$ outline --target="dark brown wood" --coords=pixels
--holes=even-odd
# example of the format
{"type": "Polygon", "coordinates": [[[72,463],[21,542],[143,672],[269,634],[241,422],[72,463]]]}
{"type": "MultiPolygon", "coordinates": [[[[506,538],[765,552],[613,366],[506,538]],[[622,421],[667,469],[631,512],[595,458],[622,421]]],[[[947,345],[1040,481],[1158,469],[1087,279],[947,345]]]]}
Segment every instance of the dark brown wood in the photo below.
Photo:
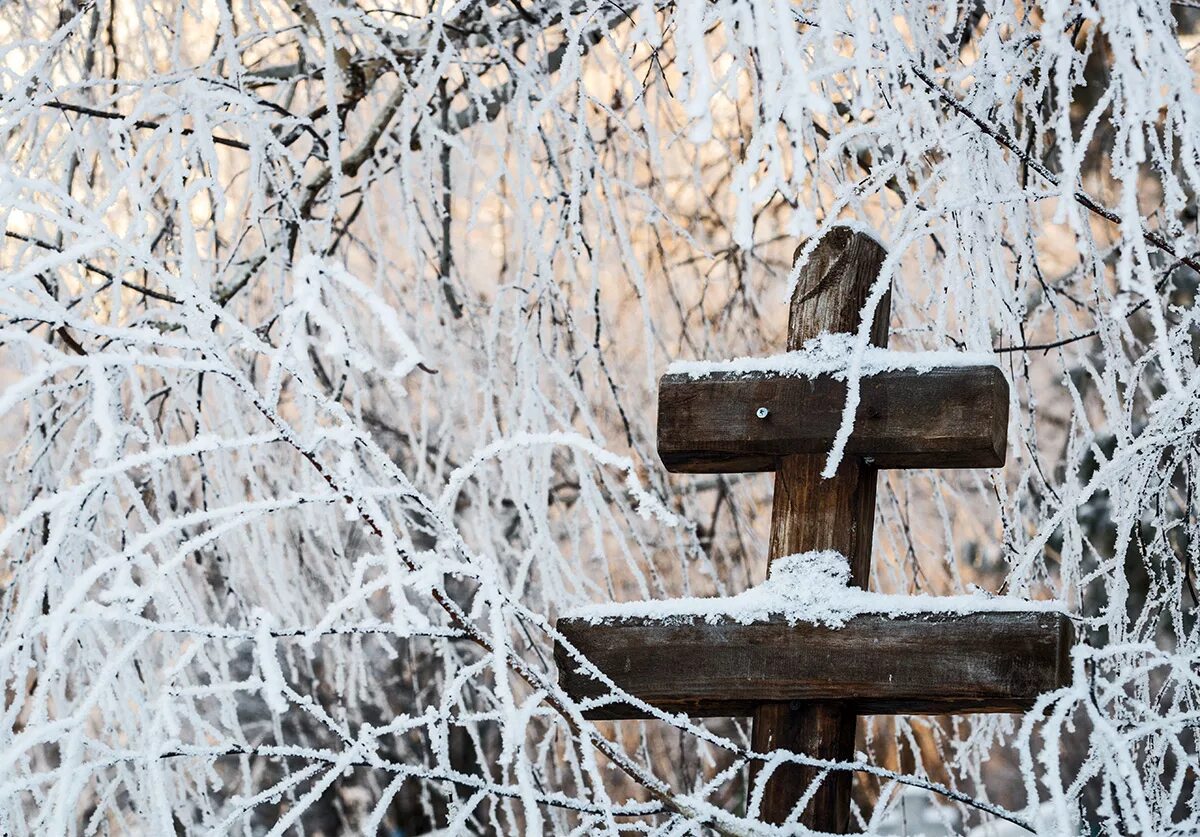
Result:
{"type": "MultiPolygon", "coordinates": [[[[878,614],[859,615],[837,630],[776,619],[744,626],[729,620],[618,619],[597,624],[562,618],[557,627],[574,646],[621,689],[661,709],[693,715],[754,715],[752,750],[763,753],[782,748],[823,760],[852,761],[857,713],[1023,711],[1043,692],[1067,683],[1072,624],[1061,613],[1024,612],[888,617],[878,614]]],[[[665,376],[660,387],[659,452],[669,470],[685,472],[776,471],[769,560],[811,550],[833,549],[849,557],[852,583],[865,588],[869,580],[878,468],[1002,466],[1006,450],[1008,387],[997,368],[952,368],[919,373],[902,371],[864,378],[854,432],[836,473],[827,480],[820,475],[841,419],[846,386],[829,376],[813,379],[768,375],[665,376]]],[[[788,350],[822,333],[855,332],[886,253],[872,238],[845,228],[834,228],[822,239],[801,271],[789,312],[788,350]]],[[[781,824],[807,794],[810,800],[798,817],[806,828],[841,834],[848,829],[851,773],[786,764],[776,768],[762,788],[760,819],[781,824]]],[[[573,697],[595,701],[587,714],[600,720],[644,717],[634,707],[607,701],[608,689],[581,672],[561,646],[555,650],[561,684],[573,697]]],[[[874,309],[870,340],[886,346],[891,299],[886,293],[874,309]]]]}
{"type": "MultiPolygon", "coordinates": [[[[832,761],[846,760],[846,752],[853,753],[857,718],[842,702],[793,702],[761,703],[755,710],[751,747],[757,752],[785,749],[817,759],[832,761]]],[[[812,827],[836,834],[847,833],[849,824],[849,781],[843,794],[837,783],[828,782],[838,773],[831,773],[816,791],[801,820],[812,827]]],[[[802,768],[802,784],[793,784],[787,775],[798,772],[798,766],[785,764],[778,767],[765,788],[761,803],[760,816],[770,822],[781,823],[797,802],[797,791],[807,790],[810,773],[818,781],[820,776],[810,768],[802,768]]]]}
{"type": "MultiPolygon", "coordinates": [[[[1001,712],[1027,711],[1041,693],[1065,686],[1070,680],[1069,651],[1075,637],[1069,617],[1055,612],[1022,611],[889,617],[881,614],[858,615],[838,629],[804,623],[790,625],[781,617],[744,626],[726,618],[713,624],[697,617],[677,620],[625,618],[594,624],[575,619],[559,619],[557,628],[576,648],[624,690],[661,709],[701,717],[750,715],[758,704],[838,700],[858,714],[1001,712]]],[[[560,686],[577,699],[598,699],[608,694],[607,688],[578,670],[560,645],[556,650],[560,686]]],[[[628,719],[648,717],[627,704],[609,704],[585,713],[593,719],[628,719]]]]}
{"type": "MultiPolygon", "coordinates": [[[[791,454],[822,454],[829,450],[840,425],[847,385],[831,376],[808,378],[776,375],[719,373],[696,378],[684,375],[666,375],[660,381],[658,413],[658,453],[667,470],[688,473],[733,473],[776,470],[781,457],[791,454]],[[767,408],[766,418],[758,418],[758,408],[767,408]]],[[[905,369],[862,379],[854,430],[847,444],[846,455],[872,458],[877,469],[997,467],[1004,463],[1007,444],[1009,389],[1002,372],[994,366],[974,367],[942,367],[922,373],[905,369]]]]}
{"type": "MultiPolygon", "coordinates": [[[[851,583],[866,588],[869,579],[877,474],[875,466],[855,457],[845,457],[833,477],[822,478],[823,454],[793,454],[780,458],[776,474],[768,561],[809,550],[835,549],[850,560],[851,583]]],[[[840,226],[826,233],[801,269],[790,307],[787,346],[792,351],[822,333],[856,332],[886,253],[874,238],[840,226]]],[[[781,824],[815,783],[799,821],[805,826],[818,831],[839,833],[845,830],[849,811],[852,774],[843,770],[827,772],[791,762],[777,767],[765,784],[760,815],[765,822],[781,824]]],[[[854,757],[854,710],[825,702],[791,706],[785,713],[780,706],[763,705],[754,715],[752,739],[754,743],[785,742],[792,750],[820,759],[848,761],[854,757]],[[825,730],[847,730],[849,734],[822,737],[825,730]]],[[[870,332],[871,344],[882,346],[887,344],[890,310],[890,290],[874,309],[870,332]]],[[[752,786],[757,774],[757,762],[751,768],[752,786]]]]}

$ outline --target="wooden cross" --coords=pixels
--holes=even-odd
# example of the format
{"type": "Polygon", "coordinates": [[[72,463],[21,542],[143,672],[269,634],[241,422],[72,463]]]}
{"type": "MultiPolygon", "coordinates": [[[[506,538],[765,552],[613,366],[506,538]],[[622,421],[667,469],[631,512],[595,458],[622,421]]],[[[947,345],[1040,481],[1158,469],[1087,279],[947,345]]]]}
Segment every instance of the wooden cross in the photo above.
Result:
{"type": "MultiPolygon", "coordinates": [[[[557,630],[622,689],[656,707],[693,716],[753,715],[753,750],[786,749],[824,760],[853,761],[857,714],[1007,712],[1029,709],[1038,695],[1068,682],[1072,623],[1061,612],[1025,611],[893,617],[881,614],[858,614],[838,629],[803,623],[790,625],[781,617],[751,624],[621,617],[594,624],[582,619],[560,618],[557,630]]],[[[658,450],[665,467],[678,473],[776,472],[769,559],[815,550],[836,550],[849,558],[852,584],[868,587],[878,468],[999,467],[1006,456],[1008,386],[998,368],[955,366],[924,371],[895,371],[862,378],[855,424],[843,461],[831,479],[820,475],[840,422],[847,387],[831,376],[803,377],[767,373],[664,376],[659,386],[658,450]]],[[[826,233],[802,271],[790,306],[788,348],[794,350],[821,333],[853,332],[886,252],[868,235],[840,227],[826,233]]],[[[851,773],[832,770],[811,796],[799,822],[818,831],[845,833],[849,825],[851,773]]],[[[764,821],[782,824],[822,770],[789,762],[775,771],[767,782],[760,811],[764,821]]],[[[574,666],[562,646],[555,650],[561,685],[577,699],[603,697],[609,690],[574,666]]],[[[646,717],[629,705],[602,704],[588,714],[600,720],[646,717]]],[[[890,295],[877,307],[871,338],[875,345],[887,345],[890,295]]]]}

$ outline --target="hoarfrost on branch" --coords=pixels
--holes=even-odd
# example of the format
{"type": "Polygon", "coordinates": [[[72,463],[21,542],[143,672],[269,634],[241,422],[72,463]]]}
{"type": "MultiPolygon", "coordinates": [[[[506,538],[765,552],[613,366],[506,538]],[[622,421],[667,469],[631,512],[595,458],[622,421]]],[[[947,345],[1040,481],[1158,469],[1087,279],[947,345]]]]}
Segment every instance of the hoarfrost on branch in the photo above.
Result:
{"type": "MultiPolygon", "coordinates": [[[[763,582],[771,484],[763,475],[669,479],[655,457],[653,390],[669,362],[772,355],[783,345],[787,299],[801,262],[834,223],[858,224],[886,243],[889,255],[867,309],[891,286],[893,348],[989,356],[1013,383],[1009,462],[1001,472],[889,472],[881,481],[874,578],[883,594],[990,594],[1059,602],[1079,619],[1073,682],[1022,717],[868,718],[860,761],[827,767],[856,770],[856,827],[882,834],[896,801],[919,792],[963,828],[1002,818],[1036,833],[1182,834],[1196,830],[1198,454],[1196,191],[1200,184],[1200,106],[1194,70],[1200,15],[1188,2],[943,0],[409,3],[318,0],[12,0],[0,8],[0,254],[0,673],[0,831],[6,834],[195,833],[777,833],[757,821],[746,766],[807,756],[750,751],[747,721],[665,716],[644,724],[592,725],[555,683],[553,618],[576,608],[618,602],[735,595],[763,582]]],[[[869,360],[866,325],[844,348],[849,417],[869,360]]]]}

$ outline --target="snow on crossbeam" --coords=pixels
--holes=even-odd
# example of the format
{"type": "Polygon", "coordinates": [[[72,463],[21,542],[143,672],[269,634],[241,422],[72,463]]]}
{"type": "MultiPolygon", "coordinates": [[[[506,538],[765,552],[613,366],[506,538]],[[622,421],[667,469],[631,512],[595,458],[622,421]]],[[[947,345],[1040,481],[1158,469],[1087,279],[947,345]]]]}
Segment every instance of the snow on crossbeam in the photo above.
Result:
{"type": "MultiPolygon", "coordinates": [[[[574,611],[556,623],[565,640],[624,691],[662,710],[700,716],[748,715],[764,701],[839,700],[859,713],[917,713],[1007,712],[1028,710],[1039,694],[1068,684],[1073,627],[1055,603],[976,595],[937,597],[884,595],[849,586],[849,566],[843,557],[827,550],[776,559],[767,582],[734,597],[692,598],[595,606],[574,611]]],[[[610,690],[560,644],[555,650],[561,685],[575,699],[588,702],[587,715],[595,719],[647,718],[644,711],[617,700],[605,700],[610,690]]]]}
{"type": "MultiPolygon", "coordinates": [[[[699,376],[688,372],[665,375],[660,381],[657,450],[667,470],[690,473],[724,473],[774,470],[781,457],[793,454],[827,454],[841,425],[848,386],[832,372],[809,376],[762,371],[712,371],[699,376]]],[[[1003,464],[1007,441],[1008,385],[1001,371],[993,365],[955,366],[900,368],[862,378],[854,428],[844,452],[849,455],[872,459],[878,468],[998,467],[1003,464]]]]}
{"type": "Polygon", "coordinates": [[[981,592],[945,596],[889,594],[866,590],[850,585],[850,570],[847,558],[834,550],[820,550],[779,557],[770,566],[766,581],[731,597],[687,597],[670,599],[593,604],[570,610],[563,617],[595,625],[641,620],[663,624],[686,624],[699,620],[713,624],[734,623],[746,625],[776,621],[792,624],[805,623],[839,629],[856,616],[867,615],[896,619],[905,617],[968,616],[984,613],[1015,612],[1062,613],[1062,604],[1054,601],[1033,601],[1010,596],[997,596],[981,592]]]}
{"type": "Polygon", "coordinates": [[[716,361],[701,360],[675,361],[668,365],[667,374],[699,379],[716,374],[743,375],[764,374],[811,378],[828,375],[843,381],[852,376],[865,377],[892,372],[924,373],[937,369],[964,367],[997,366],[994,356],[985,353],[950,350],[916,351],[894,350],[871,345],[858,349],[856,334],[826,333],[806,341],[800,349],[766,356],[748,356],[716,361]]]}

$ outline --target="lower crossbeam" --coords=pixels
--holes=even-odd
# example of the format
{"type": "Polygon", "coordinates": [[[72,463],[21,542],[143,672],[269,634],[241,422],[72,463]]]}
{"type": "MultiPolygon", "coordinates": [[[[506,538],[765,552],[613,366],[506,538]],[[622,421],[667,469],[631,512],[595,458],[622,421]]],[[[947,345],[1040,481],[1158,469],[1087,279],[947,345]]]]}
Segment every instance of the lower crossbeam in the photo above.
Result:
{"type": "MultiPolygon", "coordinates": [[[[1039,695],[1069,682],[1069,654],[1074,632],[1069,617],[1052,610],[892,616],[881,614],[858,614],[838,628],[776,620],[743,625],[727,618],[714,624],[700,617],[663,619],[624,617],[595,622],[569,618],[558,619],[557,628],[572,645],[623,690],[662,710],[686,713],[692,717],[749,715],[761,703],[799,700],[844,702],[858,714],[1009,712],[1028,710],[1039,695]]],[[[561,686],[576,699],[601,699],[609,692],[604,685],[583,672],[561,644],[555,650],[561,686]]],[[[593,719],[636,719],[648,715],[624,703],[594,705],[585,715],[593,719]]]]}

